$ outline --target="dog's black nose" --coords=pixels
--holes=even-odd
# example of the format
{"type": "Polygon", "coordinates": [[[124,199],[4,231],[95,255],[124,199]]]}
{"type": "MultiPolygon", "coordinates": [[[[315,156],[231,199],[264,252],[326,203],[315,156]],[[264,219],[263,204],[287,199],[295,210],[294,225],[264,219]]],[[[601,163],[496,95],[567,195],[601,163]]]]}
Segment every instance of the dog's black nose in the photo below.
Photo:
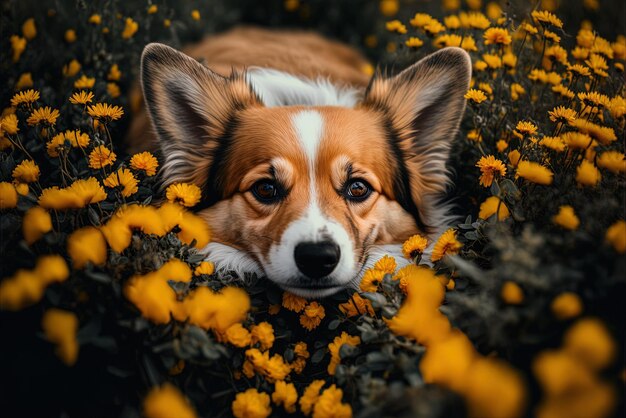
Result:
{"type": "Polygon", "coordinates": [[[295,249],[294,254],[295,261],[298,268],[303,274],[310,278],[315,279],[329,275],[334,269],[338,263],[340,258],[340,249],[338,245],[329,241],[323,242],[306,242],[298,244],[295,249]]]}

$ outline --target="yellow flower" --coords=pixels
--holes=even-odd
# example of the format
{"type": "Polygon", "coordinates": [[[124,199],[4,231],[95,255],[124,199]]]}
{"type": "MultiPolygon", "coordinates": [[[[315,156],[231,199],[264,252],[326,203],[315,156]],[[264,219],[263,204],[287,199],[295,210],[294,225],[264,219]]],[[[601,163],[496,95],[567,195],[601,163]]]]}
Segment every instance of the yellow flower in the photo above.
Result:
{"type": "Polygon", "coordinates": [[[256,348],[246,350],[246,359],[253,365],[255,371],[265,377],[271,382],[285,379],[290,374],[291,370],[290,366],[284,362],[283,358],[280,355],[276,354],[270,358],[268,350],[262,353],[256,348]]]}
{"type": "Polygon", "coordinates": [[[300,316],[300,324],[306,329],[310,331],[317,327],[325,316],[325,310],[323,306],[318,304],[317,302],[313,301],[306,306],[303,313],[300,316]]]}
{"type": "Polygon", "coordinates": [[[138,181],[130,170],[123,168],[121,168],[115,172],[111,173],[108,177],[104,179],[103,184],[107,187],[111,188],[120,187],[122,188],[121,195],[125,197],[129,197],[138,191],[138,181]]]}
{"type": "Polygon", "coordinates": [[[579,185],[586,186],[594,187],[600,182],[601,178],[600,172],[593,163],[583,159],[577,169],[576,174],[576,180],[579,185]]]}
{"type": "Polygon", "coordinates": [[[326,384],[325,380],[315,380],[310,383],[304,391],[299,401],[300,408],[302,412],[305,416],[309,416],[313,410],[313,406],[318,402],[320,389],[326,384]]]}
{"type": "Polygon", "coordinates": [[[89,17],[88,22],[89,23],[96,25],[100,25],[101,23],[101,16],[98,14],[93,14],[89,17]]]}
{"type": "Polygon", "coordinates": [[[533,122],[525,121],[519,121],[516,126],[514,133],[517,136],[521,139],[525,136],[533,135],[536,134],[537,130],[537,126],[532,123],[533,122]]]}
{"type": "Polygon", "coordinates": [[[73,43],[75,42],[77,38],[76,33],[74,29],[69,29],[65,31],[64,38],[67,43],[73,43]]]}
{"type": "Polygon", "coordinates": [[[36,182],[39,178],[40,174],[40,170],[38,165],[32,160],[23,160],[20,164],[16,166],[12,173],[12,177],[17,181],[23,183],[27,183],[36,182]]]}
{"type": "Polygon", "coordinates": [[[461,24],[461,22],[458,16],[454,15],[450,15],[443,18],[445,26],[449,29],[456,29],[460,28],[461,24]]]}
{"type": "Polygon", "coordinates": [[[158,6],[153,4],[154,5],[149,5],[151,6],[147,9],[147,13],[150,14],[156,14],[158,11],[158,6]]]}
{"type": "Polygon", "coordinates": [[[490,28],[485,31],[483,36],[485,40],[485,45],[497,44],[502,45],[507,45],[511,44],[512,40],[511,36],[509,34],[507,29],[503,28],[497,28],[493,27],[495,28],[490,28]]]}
{"type": "Polygon", "coordinates": [[[455,46],[453,47],[460,47],[467,51],[477,51],[477,49],[474,38],[469,35],[462,37],[460,35],[452,34],[444,34],[437,37],[432,43],[439,48],[446,46],[447,47],[455,46]]]}
{"type": "Polygon", "coordinates": [[[187,207],[193,207],[200,201],[201,197],[201,191],[199,187],[194,184],[188,183],[174,183],[167,187],[166,192],[166,197],[168,201],[181,204],[187,207]]]}
{"type": "Polygon", "coordinates": [[[112,82],[108,83],[107,84],[107,92],[111,98],[116,98],[120,96],[121,92],[119,87],[116,83],[112,82]]]}
{"type": "Polygon", "coordinates": [[[563,28],[563,23],[559,18],[553,14],[549,12],[544,10],[540,11],[536,10],[531,13],[531,15],[533,18],[542,23],[546,23],[551,25],[557,28],[563,28]]]}
{"type": "Polygon", "coordinates": [[[496,148],[498,152],[504,152],[508,147],[508,143],[506,140],[502,139],[501,139],[496,142],[496,148]]]}
{"type": "Polygon", "coordinates": [[[598,166],[606,169],[614,173],[622,173],[626,172],[626,158],[623,152],[616,151],[606,151],[601,154],[596,161],[598,166]]]}
{"type": "Polygon", "coordinates": [[[313,418],[352,418],[352,409],[350,405],[342,402],[343,395],[343,391],[333,384],[328,389],[324,390],[315,403],[313,410],[313,418]]]}
{"type": "Polygon", "coordinates": [[[423,13],[418,13],[414,15],[414,16],[409,22],[412,26],[421,28],[427,25],[432,22],[433,18],[431,15],[423,13]]]}
{"type": "Polygon", "coordinates": [[[201,16],[199,11],[194,9],[191,13],[191,16],[193,20],[198,21],[200,20],[201,16]]]}
{"type": "Polygon", "coordinates": [[[626,115],[626,98],[619,95],[617,95],[611,99],[608,104],[608,108],[610,113],[613,118],[618,119],[626,115]]]}
{"type": "Polygon", "coordinates": [[[120,119],[124,113],[122,107],[110,105],[106,103],[98,103],[88,107],[88,114],[93,118],[102,121],[106,122],[113,121],[120,119]]]}
{"type": "Polygon", "coordinates": [[[380,270],[372,269],[368,269],[363,276],[360,285],[360,290],[363,292],[376,292],[383,279],[385,272],[380,270]]]}
{"type": "Polygon", "coordinates": [[[81,77],[74,82],[74,88],[81,89],[92,89],[95,83],[95,78],[90,78],[83,74],[81,77]]]}
{"type": "Polygon", "coordinates": [[[394,273],[397,265],[395,260],[392,256],[385,255],[375,263],[374,268],[375,269],[381,271],[385,273],[392,274],[394,273]]]}
{"type": "Polygon", "coordinates": [[[23,23],[22,28],[22,33],[27,40],[31,40],[35,38],[37,34],[37,31],[34,18],[29,18],[23,23]]]}
{"type": "Polygon", "coordinates": [[[52,230],[52,223],[50,215],[46,210],[38,206],[34,206],[25,213],[22,224],[23,235],[27,244],[30,245],[37,241],[46,233],[52,230]]]}
{"type": "Polygon", "coordinates": [[[10,135],[15,135],[19,131],[18,122],[18,117],[14,114],[9,114],[5,116],[0,120],[0,129],[10,135]]]}
{"type": "Polygon", "coordinates": [[[275,388],[272,397],[272,401],[278,406],[283,405],[285,411],[291,414],[296,411],[296,403],[298,399],[298,395],[295,387],[293,383],[287,383],[283,381],[277,381],[275,384],[275,388]]]}
{"type": "Polygon", "coordinates": [[[461,249],[462,245],[456,238],[456,232],[454,229],[450,228],[441,235],[435,244],[433,248],[431,257],[431,261],[434,262],[441,260],[444,256],[458,254],[459,250],[461,249]]]}
{"type": "Polygon", "coordinates": [[[90,152],[89,159],[89,166],[93,169],[100,169],[106,166],[113,164],[116,159],[116,154],[103,145],[99,145],[90,152]]]}
{"type": "Polygon", "coordinates": [[[580,223],[579,219],[576,215],[572,206],[567,205],[559,206],[559,211],[557,215],[553,216],[552,221],[557,225],[569,230],[575,230],[579,227],[580,223]]]}
{"type": "Polygon", "coordinates": [[[44,314],[42,320],[42,329],[47,340],[56,345],[56,355],[68,366],[74,365],[78,357],[79,347],[76,337],[78,322],[76,315],[70,312],[53,308],[47,310],[44,314]]]}
{"type": "Polygon", "coordinates": [[[556,85],[552,87],[552,91],[557,93],[566,98],[571,99],[575,97],[575,94],[571,90],[566,87],[562,85],[556,85]]]}
{"type": "Polygon", "coordinates": [[[194,275],[211,275],[215,272],[215,267],[213,263],[208,261],[202,261],[196,268],[194,271],[194,275]]]}
{"type": "Polygon", "coordinates": [[[408,47],[416,49],[422,46],[423,46],[423,41],[420,39],[416,37],[410,37],[409,39],[405,41],[405,45],[408,47]]]}
{"type": "Polygon", "coordinates": [[[573,64],[575,65],[568,65],[567,68],[568,72],[573,73],[571,74],[584,77],[588,77],[592,75],[590,69],[582,65],[578,64],[573,64]]]}
{"type": "Polygon", "coordinates": [[[226,339],[229,343],[237,347],[243,348],[250,345],[252,342],[252,338],[250,332],[239,323],[231,325],[225,332],[226,339]]]}
{"type": "Polygon", "coordinates": [[[171,25],[171,20],[169,19],[164,19],[163,24],[163,25],[165,28],[169,28],[171,25]]]}
{"type": "Polygon", "coordinates": [[[558,137],[545,137],[540,140],[539,144],[554,151],[558,152],[562,152],[565,150],[566,146],[562,139],[558,137]]]}
{"type": "Polygon", "coordinates": [[[87,226],[73,232],[67,239],[67,250],[68,254],[72,260],[74,268],[82,270],[88,262],[96,265],[101,265],[105,263],[107,258],[107,247],[105,239],[100,230],[91,226],[87,226]]]}
{"type": "Polygon", "coordinates": [[[28,195],[30,189],[27,183],[22,183],[14,181],[13,184],[18,194],[24,196],[28,195]]]}
{"type": "Polygon", "coordinates": [[[502,67],[502,60],[498,55],[492,54],[483,54],[482,57],[483,61],[487,64],[489,68],[494,69],[498,69],[498,68],[502,67]]]}
{"type": "Polygon", "coordinates": [[[64,76],[67,77],[72,77],[76,75],[81,69],[81,65],[76,59],[72,59],[69,63],[64,66],[62,71],[64,76]]]}
{"type": "Polygon", "coordinates": [[[37,204],[47,209],[62,210],[80,208],[84,206],[80,197],[70,189],[60,189],[56,186],[54,187],[43,189],[37,204]]]}
{"type": "Polygon", "coordinates": [[[42,123],[53,125],[55,124],[57,119],[59,116],[59,111],[56,109],[51,109],[50,107],[46,106],[34,110],[28,118],[27,123],[32,126],[42,123]]]}
{"type": "Polygon", "coordinates": [[[337,365],[339,365],[341,360],[340,350],[343,345],[347,345],[355,347],[361,343],[360,337],[356,336],[351,336],[345,332],[342,332],[340,335],[334,338],[333,342],[329,343],[328,347],[331,357],[330,362],[328,366],[327,371],[329,375],[334,375],[337,365]]]}
{"type": "Polygon", "coordinates": [[[243,392],[237,394],[235,399],[232,404],[232,413],[235,418],[266,418],[271,414],[272,410],[270,406],[270,397],[267,393],[258,392],[255,388],[251,388],[243,392]]]}
{"type": "Polygon", "coordinates": [[[513,167],[517,167],[519,160],[521,156],[518,150],[513,150],[508,153],[508,157],[509,161],[513,167]]]}
{"type": "Polygon", "coordinates": [[[597,54],[593,53],[589,57],[585,62],[594,73],[602,77],[607,77],[608,73],[604,70],[608,70],[608,65],[605,59],[601,56],[597,54]]]}
{"type": "Polygon", "coordinates": [[[481,186],[487,187],[491,186],[496,176],[504,176],[506,173],[506,168],[504,164],[501,160],[497,159],[492,155],[482,157],[477,163],[475,167],[478,167],[482,173],[479,181],[481,186]]]}
{"type": "Polygon", "coordinates": [[[479,12],[470,12],[468,13],[462,12],[458,15],[461,22],[461,26],[465,28],[469,28],[478,29],[484,30],[488,28],[491,24],[488,18],[483,14],[479,12]]]}
{"type": "Polygon", "coordinates": [[[487,97],[483,91],[478,89],[471,89],[463,96],[467,99],[479,104],[486,100],[488,98],[487,97]]]}
{"type": "Polygon", "coordinates": [[[591,92],[582,92],[578,93],[578,97],[585,105],[593,107],[607,107],[610,101],[609,97],[603,94],[593,91],[591,92]]]}
{"type": "Polygon", "coordinates": [[[567,331],[564,337],[564,350],[577,360],[594,371],[599,371],[610,365],[613,361],[617,353],[616,345],[606,327],[600,320],[593,318],[586,318],[578,321],[567,331]]]}
{"type": "Polygon", "coordinates": [[[576,132],[572,131],[561,134],[560,139],[568,148],[584,150],[590,147],[592,143],[592,138],[588,134],[584,133],[576,132]]]}
{"type": "Polygon", "coordinates": [[[27,39],[23,38],[13,34],[10,38],[10,42],[13,54],[12,55],[12,59],[14,63],[19,61],[20,58],[25,49],[27,44],[27,39]]]}
{"type": "Polygon", "coordinates": [[[571,52],[572,55],[575,59],[580,60],[584,60],[588,58],[590,53],[590,50],[586,48],[583,48],[579,46],[576,46],[571,52]]]}
{"type": "Polygon", "coordinates": [[[303,298],[293,294],[285,291],[282,297],[282,306],[287,309],[294,312],[298,313],[304,310],[307,304],[307,300],[303,298]]]}
{"type": "Polygon", "coordinates": [[[386,23],[386,29],[391,32],[395,32],[401,34],[405,34],[407,33],[407,29],[405,25],[403,24],[398,20],[393,20],[386,23]]]}
{"type": "Polygon", "coordinates": [[[142,153],[135,154],[131,157],[130,164],[131,168],[135,170],[140,170],[144,171],[147,176],[152,176],[156,174],[156,170],[158,166],[158,162],[156,158],[149,152],[140,152],[142,153]]]}
{"type": "Polygon", "coordinates": [[[138,28],[138,23],[133,20],[132,18],[128,17],[125,21],[125,26],[123,30],[121,35],[123,39],[129,39],[137,32],[138,28]]]}
{"type": "Polygon", "coordinates": [[[428,239],[419,234],[417,234],[412,236],[407,240],[403,243],[402,250],[403,254],[405,258],[412,259],[416,257],[420,254],[424,252],[428,244],[428,239]]]}
{"type": "Polygon", "coordinates": [[[531,182],[543,185],[548,185],[552,184],[553,178],[553,172],[549,169],[537,163],[532,162],[524,160],[519,162],[517,168],[517,175],[531,182]]]}
{"type": "Polygon", "coordinates": [[[510,281],[506,281],[503,285],[501,291],[501,297],[504,302],[511,305],[517,305],[521,304],[524,300],[524,294],[522,290],[518,284],[514,282],[510,281]]]}
{"type": "Polygon", "coordinates": [[[498,221],[506,219],[510,216],[510,212],[505,203],[495,196],[491,196],[484,201],[480,206],[478,218],[483,219],[488,219],[498,211],[497,219],[498,221]]]}
{"type": "Polygon", "coordinates": [[[82,90],[84,91],[77,92],[72,94],[72,95],[69,99],[70,103],[74,104],[78,104],[85,105],[92,102],[94,95],[93,93],[89,91],[89,92],[82,90]]]}
{"type": "Polygon", "coordinates": [[[119,81],[122,75],[121,70],[120,72],[118,64],[113,64],[110,68],[110,69],[107,75],[107,79],[110,81],[119,81]]]}
{"type": "Polygon", "coordinates": [[[83,148],[87,147],[90,142],[89,136],[85,133],[83,133],[79,130],[68,130],[63,133],[60,133],[54,136],[51,141],[47,142],[47,152],[49,156],[54,157],[58,157],[60,149],[64,147],[67,140],[73,148],[77,148],[78,147],[83,148]]]}
{"type": "Polygon", "coordinates": [[[468,132],[467,137],[468,140],[479,143],[482,142],[482,135],[480,131],[475,129],[473,129],[468,132]]]}
{"type": "Polygon", "coordinates": [[[524,95],[526,92],[524,88],[520,84],[516,83],[512,83],[510,88],[510,92],[512,100],[514,101],[518,100],[520,96],[524,95]]]}
{"type": "Polygon", "coordinates": [[[565,292],[560,294],[551,301],[551,310],[556,318],[560,320],[567,320],[579,316],[583,309],[582,299],[575,293],[571,292],[565,292]]]}
{"type": "Polygon", "coordinates": [[[350,298],[346,303],[339,304],[340,311],[348,317],[359,316],[359,315],[368,314],[373,317],[374,313],[373,307],[370,301],[361,297],[356,291],[350,298]]]}
{"type": "Polygon", "coordinates": [[[457,330],[451,332],[447,338],[429,347],[426,351],[419,365],[420,370],[425,382],[431,384],[435,384],[446,387],[458,392],[462,392],[465,388],[465,382],[470,365],[477,359],[477,353],[472,344],[465,334],[457,330]]]}
{"type": "Polygon", "coordinates": [[[18,196],[15,188],[12,183],[4,182],[0,182],[0,209],[6,209],[15,208],[18,200],[18,196]]]}
{"type": "Polygon", "coordinates": [[[568,65],[567,52],[564,48],[559,45],[552,45],[546,49],[544,55],[544,67],[550,68],[551,62],[558,62],[564,65],[568,65]]]}
{"type": "Polygon", "coordinates": [[[182,395],[178,389],[169,383],[166,383],[159,387],[153,387],[143,401],[143,415],[147,418],[166,418],[170,417],[183,418],[196,418],[196,413],[188,400],[182,395]]]}
{"type": "Polygon", "coordinates": [[[255,344],[258,342],[261,350],[269,350],[273,346],[275,338],[274,335],[274,330],[271,324],[267,322],[262,322],[253,326],[251,329],[252,343],[255,344]]]}
{"type": "Polygon", "coordinates": [[[19,92],[14,95],[11,100],[11,106],[16,107],[24,104],[29,105],[35,102],[40,99],[40,93],[36,90],[31,89],[19,92]]]}
{"type": "Polygon", "coordinates": [[[626,221],[622,220],[618,220],[608,228],[605,237],[606,241],[610,243],[614,247],[615,251],[621,254],[626,253],[626,221]]]}
{"type": "Polygon", "coordinates": [[[83,207],[89,204],[96,203],[106,199],[107,196],[102,186],[97,179],[93,177],[90,177],[86,179],[79,179],[73,182],[67,189],[76,195],[81,201],[83,207]]]}
{"type": "Polygon", "coordinates": [[[548,112],[551,122],[569,123],[575,120],[577,113],[573,109],[567,108],[563,106],[559,106],[548,112]]]}
{"type": "Polygon", "coordinates": [[[528,22],[524,22],[520,25],[520,29],[526,32],[531,35],[535,35],[538,33],[538,29],[529,23],[528,22]]]}
{"type": "Polygon", "coordinates": [[[614,129],[609,127],[601,126],[583,119],[576,119],[570,124],[575,128],[582,132],[590,135],[599,141],[602,145],[608,145],[617,139],[614,129]]]}

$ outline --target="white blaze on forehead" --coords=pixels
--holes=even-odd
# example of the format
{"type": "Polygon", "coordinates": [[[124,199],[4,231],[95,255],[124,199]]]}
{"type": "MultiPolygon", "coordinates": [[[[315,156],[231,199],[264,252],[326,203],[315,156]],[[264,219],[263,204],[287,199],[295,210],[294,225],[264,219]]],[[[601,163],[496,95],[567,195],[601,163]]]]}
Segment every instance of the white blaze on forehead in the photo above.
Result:
{"type": "Polygon", "coordinates": [[[319,112],[313,110],[299,111],[292,119],[296,134],[303,151],[306,156],[309,168],[309,173],[313,184],[317,154],[321,140],[324,127],[324,122],[322,116],[319,112]]]}

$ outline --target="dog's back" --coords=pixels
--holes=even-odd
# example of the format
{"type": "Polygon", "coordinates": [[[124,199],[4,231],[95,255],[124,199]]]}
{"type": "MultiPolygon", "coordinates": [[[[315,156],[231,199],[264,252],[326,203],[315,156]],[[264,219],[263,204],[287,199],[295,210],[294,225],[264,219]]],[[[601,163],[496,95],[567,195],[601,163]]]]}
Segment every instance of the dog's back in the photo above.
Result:
{"type": "MultiPolygon", "coordinates": [[[[313,80],[320,78],[326,79],[334,85],[341,86],[362,88],[366,86],[370,77],[370,64],[359,52],[343,44],[326,39],[315,33],[299,31],[271,30],[241,27],[218,35],[208,37],[201,42],[184,48],[185,53],[201,62],[215,72],[225,77],[229,76],[233,70],[239,71],[252,67],[269,68],[313,80]]],[[[156,148],[155,139],[143,107],[134,116],[128,136],[128,145],[131,152],[156,148]]]]}

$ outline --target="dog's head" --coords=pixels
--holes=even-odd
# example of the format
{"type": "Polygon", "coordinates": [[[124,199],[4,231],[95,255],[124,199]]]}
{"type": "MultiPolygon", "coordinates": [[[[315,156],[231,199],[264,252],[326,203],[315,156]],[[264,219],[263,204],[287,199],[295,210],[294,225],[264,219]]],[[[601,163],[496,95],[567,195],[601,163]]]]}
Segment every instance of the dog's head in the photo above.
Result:
{"type": "Polygon", "coordinates": [[[394,77],[375,76],[355,107],[319,106],[295,106],[267,107],[244,73],[224,78],[183,54],[163,45],[151,44],[146,47],[142,59],[142,82],[146,104],[164,156],[163,179],[166,185],[176,182],[192,182],[203,190],[203,200],[197,209],[212,227],[216,256],[221,255],[226,266],[236,257],[287,290],[308,297],[329,295],[355,281],[359,276],[373,246],[402,243],[408,236],[420,232],[426,234],[441,226],[442,213],[436,206],[437,195],[445,190],[447,183],[446,161],[465,106],[464,94],[469,84],[471,69],[469,56],[459,48],[447,48],[425,58],[394,77]]]}

